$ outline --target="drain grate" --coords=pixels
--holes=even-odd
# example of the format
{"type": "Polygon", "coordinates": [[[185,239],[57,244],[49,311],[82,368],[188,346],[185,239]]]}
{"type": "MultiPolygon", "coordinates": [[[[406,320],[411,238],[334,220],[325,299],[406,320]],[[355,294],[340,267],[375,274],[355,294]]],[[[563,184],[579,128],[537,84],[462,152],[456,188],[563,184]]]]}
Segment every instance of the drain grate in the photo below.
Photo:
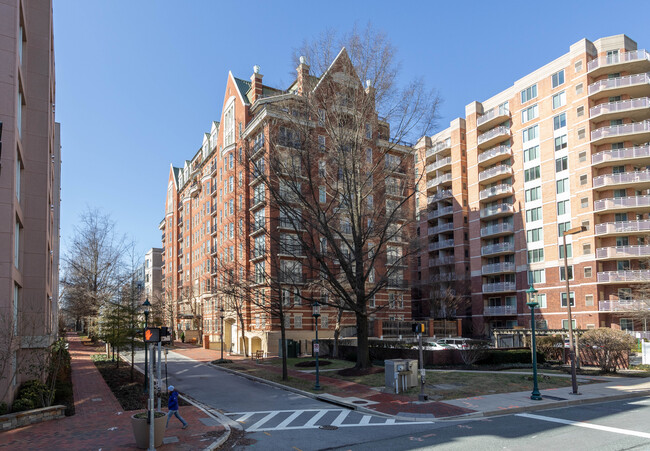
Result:
{"type": "Polygon", "coordinates": [[[338,428],[337,426],[329,425],[324,425],[320,426],[320,429],[327,430],[337,430],[338,428]]]}

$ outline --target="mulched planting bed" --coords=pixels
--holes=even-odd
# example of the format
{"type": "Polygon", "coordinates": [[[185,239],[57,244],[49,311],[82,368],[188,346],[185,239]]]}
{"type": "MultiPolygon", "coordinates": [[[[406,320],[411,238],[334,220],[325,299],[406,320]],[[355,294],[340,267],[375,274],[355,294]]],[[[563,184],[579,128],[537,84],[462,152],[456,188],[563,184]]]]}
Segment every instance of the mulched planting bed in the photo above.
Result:
{"type": "MultiPolygon", "coordinates": [[[[311,361],[306,361],[300,362],[295,364],[295,367],[315,367],[316,365],[316,361],[314,360],[309,360],[311,361]]],[[[332,362],[331,362],[327,360],[319,360],[319,367],[324,366],[331,365],[332,362]]]]}
{"type": "Polygon", "coordinates": [[[121,361],[118,369],[115,361],[107,360],[105,355],[94,355],[93,360],[100,373],[124,410],[140,410],[146,408],[147,404],[147,396],[143,392],[144,375],[135,370],[133,381],[131,381],[131,371],[130,364],[121,361]]]}
{"type": "Polygon", "coordinates": [[[336,373],[342,376],[348,376],[352,377],[357,376],[361,376],[380,373],[384,372],[384,367],[373,367],[362,369],[358,369],[355,367],[351,368],[347,368],[339,371],[336,373]]]}

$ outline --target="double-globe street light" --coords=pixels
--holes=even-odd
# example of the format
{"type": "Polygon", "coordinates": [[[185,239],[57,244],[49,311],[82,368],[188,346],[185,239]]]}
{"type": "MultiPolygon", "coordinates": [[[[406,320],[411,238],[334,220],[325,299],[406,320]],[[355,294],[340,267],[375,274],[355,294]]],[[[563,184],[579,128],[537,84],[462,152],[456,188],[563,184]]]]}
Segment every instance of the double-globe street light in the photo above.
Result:
{"type": "Polygon", "coordinates": [[[536,346],[535,327],[535,308],[539,305],[537,301],[537,291],[531,284],[526,292],[527,297],[527,301],[526,305],[530,308],[531,314],[532,351],[533,373],[534,386],[530,398],[533,400],[542,400],[541,394],[538,387],[536,346]]]}
{"type": "Polygon", "coordinates": [[[575,361],[576,357],[574,344],[571,303],[570,290],[567,255],[568,256],[566,237],[568,235],[573,235],[584,231],[583,227],[579,226],[567,230],[563,232],[564,273],[566,284],[566,296],[568,319],[569,343],[570,348],[569,353],[571,364],[572,392],[570,393],[579,396],[576,373],[576,365],[575,361]]]}
{"type": "MultiPolygon", "coordinates": [[[[145,341],[145,371],[143,388],[145,393],[147,392],[148,368],[148,350],[145,341]]],[[[148,318],[150,310],[151,305],[147,297],[142,305],[144,310],[145,320],[145,329],[148,328],[148,318]]]]}
{"type": "Polygon", "coordinates": [[[318,329],[318,318],[320,315],[320,305],[318,301],[315,301],[312,305],[315,329],[315,341],[313,345],[313,350],[315,355],[316,367],[316,379],[315,383],[314,390],[320,390],[321,388],[319,382],[319,352],[318,329]]]}

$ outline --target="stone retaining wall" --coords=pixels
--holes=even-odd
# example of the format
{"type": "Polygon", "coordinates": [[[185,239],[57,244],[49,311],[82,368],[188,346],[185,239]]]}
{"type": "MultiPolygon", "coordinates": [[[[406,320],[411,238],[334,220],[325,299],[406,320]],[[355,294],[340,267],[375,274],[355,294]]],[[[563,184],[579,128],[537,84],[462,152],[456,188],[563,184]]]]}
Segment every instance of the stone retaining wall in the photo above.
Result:
{"type": "Polygon", "coordinates": [[[32,410],[8,414],[0,416],[0,432],[9,430],[28,425],[64,417],[65,407],[64,405],[56,405],[54,406],[46,407],[32,410]]]}

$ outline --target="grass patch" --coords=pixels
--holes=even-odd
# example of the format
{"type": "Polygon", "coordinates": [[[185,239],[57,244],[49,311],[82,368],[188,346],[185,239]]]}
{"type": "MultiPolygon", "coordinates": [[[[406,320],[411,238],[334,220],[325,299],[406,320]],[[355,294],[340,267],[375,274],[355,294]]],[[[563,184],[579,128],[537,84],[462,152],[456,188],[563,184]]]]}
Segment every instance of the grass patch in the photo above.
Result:
{"type": "MultiPolygon", "coordinates": [[[[315,366],[306,368],[309,362],[315,362],[314,357],[303,357],[299,358],[287,358],[287,369],[298,370],[315,369],[315,366]]],[[[331,362],[329,364],[323,365],[327,369],[340,369],[353,367],[355,363],[350,361],[326,358],[328,359],[319,359],[319,366],[325,361],[331,362]]],[[[280,367],[282,366],[282,358],[269,358],[261,361],[260,364],[269,365],[280,367]]]]}

